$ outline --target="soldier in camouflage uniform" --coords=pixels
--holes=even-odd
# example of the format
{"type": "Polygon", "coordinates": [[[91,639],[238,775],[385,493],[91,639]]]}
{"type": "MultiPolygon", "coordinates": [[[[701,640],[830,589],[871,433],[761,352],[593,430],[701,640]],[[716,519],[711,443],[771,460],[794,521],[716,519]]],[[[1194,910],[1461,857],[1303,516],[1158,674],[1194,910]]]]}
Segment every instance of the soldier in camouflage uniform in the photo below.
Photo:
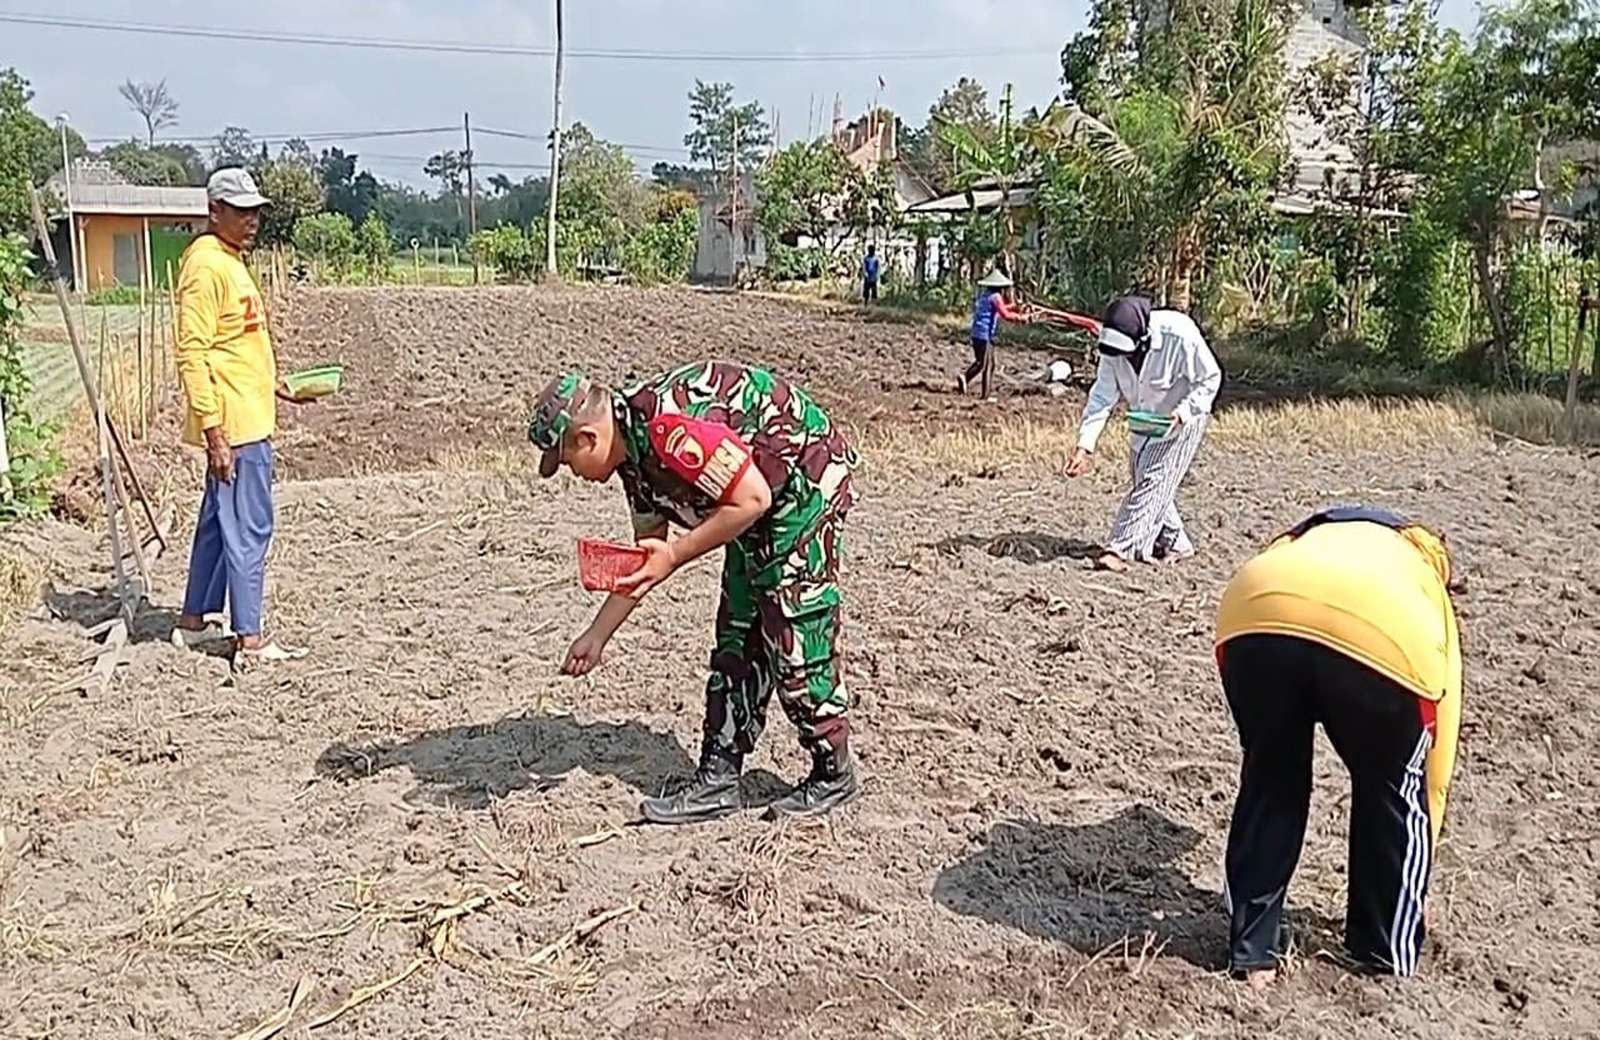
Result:
{"type": "Polygon", "coordinates": [[[564,461],[576,476],[601,483],[618,473],[631,506],[636,539],[649,556],[637,572],[622,581],[569,651],[563,671],[583,675],[600,662],[606,643],[643,596],[680,566],[720,546],[726,546],[699,768],[691,782],[675,795],[645,800],[640,811],[655,823],[686,823],[726,816],[742,808],[738,781],[744,757],[756,746],[774,689],[812,759],[811,772],[792,792],[769,807],[775,815],[811,815],[829,811],[858,793],[849,747],[848,702],[839,657],[841,595],[837,585],[844,519],[853,501],[851,474],[858,456],[810,396],[767,371],[711,361],[689,365],[622,391],[611,391],[574,372],[557,379],[542,392],[530,425],[530,440],[542,450],[541,475],[550,477],[564,461]],[[668,543],[668,523],[689,529],[687,535],[668,543]]]}

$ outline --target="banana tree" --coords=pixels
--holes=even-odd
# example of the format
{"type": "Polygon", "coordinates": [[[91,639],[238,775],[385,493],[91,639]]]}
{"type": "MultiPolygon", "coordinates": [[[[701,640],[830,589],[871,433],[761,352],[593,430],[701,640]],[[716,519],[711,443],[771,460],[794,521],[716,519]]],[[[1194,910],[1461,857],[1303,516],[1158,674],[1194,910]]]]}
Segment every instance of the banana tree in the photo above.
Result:
{"type": "Polygon", "coordinates": [[[1072,181],[1074,201],[1097,209],[1079,224],[1085,234],[1119,234],[1141,241],[1145,280],[1160,285],[1169,304],[1183,309],[1192,305],[1195,281],[1208,262],[1241,229],[1240,210],[1264,205],[1265,191],[1280,177],[1286,144],[1282,128],[1282,53],[1287,24],[1271,0],[1237,0],[1231,12],[1229,40],[1214,47],[1190,46],[1190,59],[1170,81],[1140,86],[1111,102],[1098,118],[1074,104],[1054,104],[1028,129],[1032,147],[1056,181],[1072,181]]]}
{"type": "Polygon", "coordinates": [[[1000,103],[998,125],[992,138],[980,137],[971,127],[937,119],[940,140],[950,149],[956,170],[956,182],[966,193],[969,210],[976,210],[975,190],[980,186],[999,190],[998,215],[1002,256],[1007,270],[1016,277],[1016,250],[1020,240],[1014,204],[1018,189],[1031,181],[1035,166],[1035,156],[1026,134],[1016,125],[1013,115],[1012,86],[1007,84],[1000,103]]]}

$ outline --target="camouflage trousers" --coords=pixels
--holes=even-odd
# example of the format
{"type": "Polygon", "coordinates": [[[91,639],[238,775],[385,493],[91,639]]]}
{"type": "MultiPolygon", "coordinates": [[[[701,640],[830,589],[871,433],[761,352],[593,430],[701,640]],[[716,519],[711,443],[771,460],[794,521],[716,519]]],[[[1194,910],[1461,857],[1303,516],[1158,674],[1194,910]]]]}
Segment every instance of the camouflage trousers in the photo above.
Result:
{"type": "Polygon", "coordinates": [[[727,545],[706,700],[705,738],[709,746],[724,752],[750,753],[765,726],[767,709],[774,691],[786,716],[797,727],[801,744],[811,751],[843,746],[848,736],[848,700],[840,659],[841,598],[838,583],[845,501],[786,531],[781,514],[769,527],[770,541],[759,547],[742,538],[727,545]]]}

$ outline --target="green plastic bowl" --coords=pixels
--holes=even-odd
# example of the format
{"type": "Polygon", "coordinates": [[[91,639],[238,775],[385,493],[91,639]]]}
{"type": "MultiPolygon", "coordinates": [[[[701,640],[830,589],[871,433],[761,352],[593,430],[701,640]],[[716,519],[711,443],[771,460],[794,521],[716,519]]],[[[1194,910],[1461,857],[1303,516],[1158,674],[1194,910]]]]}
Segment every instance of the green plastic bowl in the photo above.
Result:
{"type": "Polygon", "coordinates": [[[1157,437],[1165,436],[1172,429],[1173,419],[1169,416],[1143,411],[1129,411],[1127,419],[1130,432],[1134,434],[1157,437]]]}
{"type": "Polygon", "coordinates": [[[342,388],[343,367],[339,365],[325,365],[292,373],[285,378],[285,384],[291,395],[299,397],[325,397],[336,393],[342,388]]]}

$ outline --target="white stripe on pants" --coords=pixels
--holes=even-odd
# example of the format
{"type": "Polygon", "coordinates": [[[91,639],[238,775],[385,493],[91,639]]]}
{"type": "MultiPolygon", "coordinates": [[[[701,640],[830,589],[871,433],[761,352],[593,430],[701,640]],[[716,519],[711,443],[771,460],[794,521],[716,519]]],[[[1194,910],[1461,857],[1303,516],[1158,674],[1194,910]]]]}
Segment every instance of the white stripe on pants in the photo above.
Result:
{"type": "Polygon", "coordinates": [[[1125,559],[1150,560],[1158,536],[1168,531],[1173,552],[1188,553],[1192,548],[1176,506],[1177,492],[1198,451],[1211,417],[1204,415],[1178,425],[1174,431],[1160,439],[1135,435],[1130,446],[1130,468],[1132,484],[1120,505],[1112,526],[1108,548],[1125,559]]]}
{"type": "Polygon", "coordinates": [[[1405,805],[1407,842],[1401,877],[1401,885],[1390,935],[1390,955],[1394,973],[1401,977],[1415,974],[1420,952],[1419,929],[1424,913],[1423,901],[1431,864],[1431,828],[1424,789],[1425,762],[1432,743],[1432,734],[1424,728],[1411,760],[1407,764],[1400,792],[1405,805]]]}

